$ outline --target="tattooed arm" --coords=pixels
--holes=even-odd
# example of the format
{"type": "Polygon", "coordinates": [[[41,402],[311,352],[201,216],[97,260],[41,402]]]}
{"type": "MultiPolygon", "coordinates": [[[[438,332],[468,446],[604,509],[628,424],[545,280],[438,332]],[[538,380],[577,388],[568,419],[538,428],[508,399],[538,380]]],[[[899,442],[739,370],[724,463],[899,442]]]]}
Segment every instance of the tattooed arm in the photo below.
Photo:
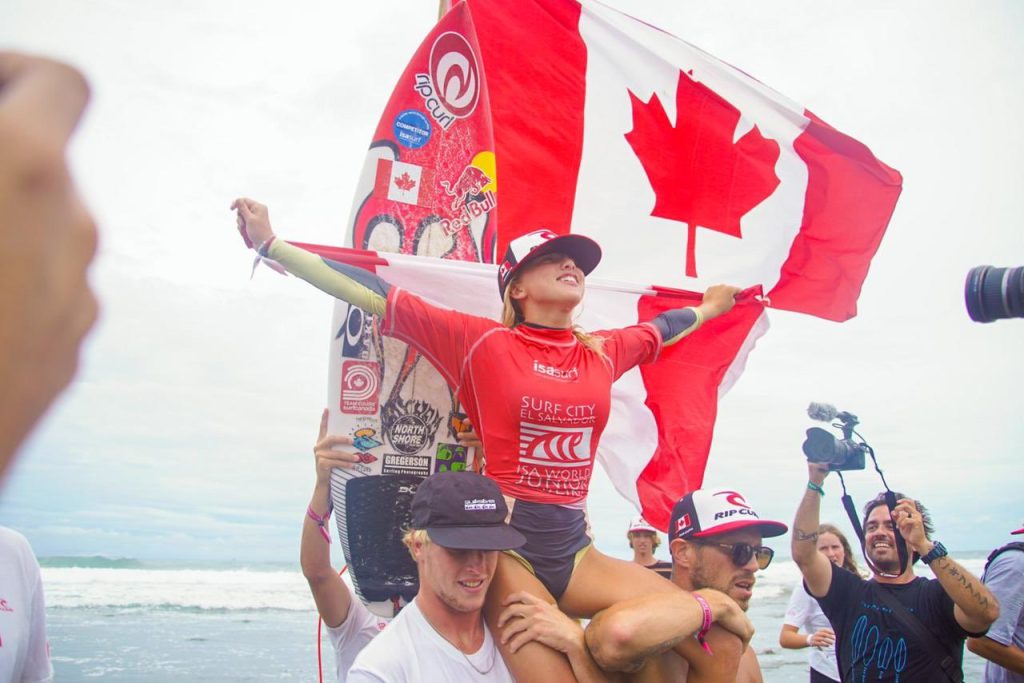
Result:
{"type": "MultiPolygon", "coordinates": [[[[950,557],[946,556],[937,559],[930,564],[931,569],[947,594],[954,602],[954,616],[959,625],[967,632],[973,634],[983,634],[999,616],[999,605],[993,594],[979,579],[950,557]]],[[[934,543],[928,539],[923,528],[922,518],[912,500],[900,499],[892,513],[894,522],[912,550],[923,556],[932,550],[934,543]]]]}
{"type": "Polygon", "coordinates": [[[831,583],[832,573],[831,563],[825,555],[817,551],[818,528],[820,523],[820,508],[821,494],[811,488],[811,484],[821,487],[829,472],[826,466],[808,462],[808,484],[805,488],[792,528],[791,552],[793,559],[799,566],[811,595],[821,597],[827,594],[831,583]]]}

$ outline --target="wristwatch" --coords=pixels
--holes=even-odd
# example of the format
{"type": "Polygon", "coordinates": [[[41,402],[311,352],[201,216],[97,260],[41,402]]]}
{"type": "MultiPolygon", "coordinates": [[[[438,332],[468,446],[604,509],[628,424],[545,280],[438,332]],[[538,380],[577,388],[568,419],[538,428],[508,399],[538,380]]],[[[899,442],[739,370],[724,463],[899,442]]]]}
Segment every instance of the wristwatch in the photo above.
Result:
{"type": "Polygon", "coordinates": [[[930,565],[931,562],[938,558],[947,556],[948,552],[942,543],[935,541],[933,547],[928,553],[921,557],[921,561],[926,565],[930,565]]]}

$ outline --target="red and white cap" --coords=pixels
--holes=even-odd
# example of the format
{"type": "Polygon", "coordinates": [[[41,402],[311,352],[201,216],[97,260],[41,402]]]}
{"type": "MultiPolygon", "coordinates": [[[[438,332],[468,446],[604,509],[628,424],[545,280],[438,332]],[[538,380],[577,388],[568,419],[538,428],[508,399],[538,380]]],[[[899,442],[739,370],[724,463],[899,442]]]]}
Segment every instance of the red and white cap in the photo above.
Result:
{"type": "Polygon", "coordinates": [[[504,258],[499,267],[498,274],[499,294],[503,298],[507,286],[522,267],[531,261],[543,255],[555,252],[570,256],[586,276],[600,263],[602,253],[600,246],[593,240],[580,234],[558,235],[549,229],[539,229],[514,239],[510,242],[504,258]]]}
{"type": "Polygon", "coordinates": [[[747,528],[756,527],[764,538],[783,535],[788,531],[788,527],[780,522],[761,519],[742,494],[734,490],[696,490],[686,495],[677,502],[673,509],[668,533],[670,541],[679,538],[700,538],[747,528]]]}
{"type": "Polygon", "coordinates": [[[639,531],[657,533],[658,530],[654,527],[641,516],[637,516],[631,520],[627,533],[627,534],[639,531]]]}

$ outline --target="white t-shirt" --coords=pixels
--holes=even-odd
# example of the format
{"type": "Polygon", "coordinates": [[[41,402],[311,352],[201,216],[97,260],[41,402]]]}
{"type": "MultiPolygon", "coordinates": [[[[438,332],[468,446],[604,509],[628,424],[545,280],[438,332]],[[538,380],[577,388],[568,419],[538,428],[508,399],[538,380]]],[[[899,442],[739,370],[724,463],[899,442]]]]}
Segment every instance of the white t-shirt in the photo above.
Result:
{"type": "MultiPolygon", "coordinates": [[[[992,624],[986,634],[987,637],[1004,646],[1014,646],[1024,650],[1024,551],[1008,550],[998,555],[989,566],[984,575],[983,581],[1000,603],[1000,615],[996,622],[992,624]]],[[[1019,683],[1024,681],[1024,675],[1012,672],[991,662],[986,662],[983,683],[1019,683]]]]}
{"type": "Polygon", "coordinates": [[[360,652],[349,672],[348,683],[435,683],[439,681],[498,683],[514,683],[485,623],[483,644],[477,652],[468,655],[459,651],[433,629],[414,600],[399,613],[387,628],[360,652]]]}
{"type": "MultiPolygon", "coordinates": [[[[793,590],[790,601],[784,616],[784,624],[794,626],[808,634],[814,633],[821,629],[832,627],[829,621],[814,598],[806,592],[801,579],[793,590]]],[[[840,680],[834,647],[824,648],[811,646],[809,656],[810,667],[836,681],[840,680]]]]}
{"type": "Polygon", "coordinates": [[[47,683],[54,680],[46,635],[44,595],[38,563],[27,540],[19,533],[5,527],[0,527],[0,681],[18,683],[47,683]]]}
{"type": "Polygon", "coordinates": [[[356,657],[363,648],[387,626],[388,621],[374,614],[357,598],[353,596],[351,605],[345,620],[337,627],[327,627],[327,633],[334,650],[338,683],[346,683],[346,677],[356,657]]]}

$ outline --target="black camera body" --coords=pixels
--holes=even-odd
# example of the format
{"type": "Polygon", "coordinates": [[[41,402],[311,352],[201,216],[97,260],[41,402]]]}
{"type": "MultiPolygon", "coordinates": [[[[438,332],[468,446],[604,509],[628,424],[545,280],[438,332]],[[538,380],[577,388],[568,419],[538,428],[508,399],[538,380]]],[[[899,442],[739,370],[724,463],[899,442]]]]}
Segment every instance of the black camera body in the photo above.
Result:
{"type": "Polygon", "coordinates": [[[831,433],[824,429],[816,427],[807,429],[807,437],[803,444],[803,451],[808,461],[817,463],[828,464],[830,470],[864,470],[866,465],[865,457],[867,448],[848,439],[836,439],[831,433]]]}
{"type": "Polygon", "coordinates": [[[809,462],[827,464],[832,471],[864,470],[866,465],[865,455],[869,452],[867,445],[853,441],[854,427],[860,422],[856,416],[847,412],[839,412],[832,405],[813,403],[808,407],[808,415],[814,419],[824,421],[839,420],[833,426],[840,428],[844,438],[838,439],[826,429],[814,427],[808,429],[802,449],[809,462]]]}

